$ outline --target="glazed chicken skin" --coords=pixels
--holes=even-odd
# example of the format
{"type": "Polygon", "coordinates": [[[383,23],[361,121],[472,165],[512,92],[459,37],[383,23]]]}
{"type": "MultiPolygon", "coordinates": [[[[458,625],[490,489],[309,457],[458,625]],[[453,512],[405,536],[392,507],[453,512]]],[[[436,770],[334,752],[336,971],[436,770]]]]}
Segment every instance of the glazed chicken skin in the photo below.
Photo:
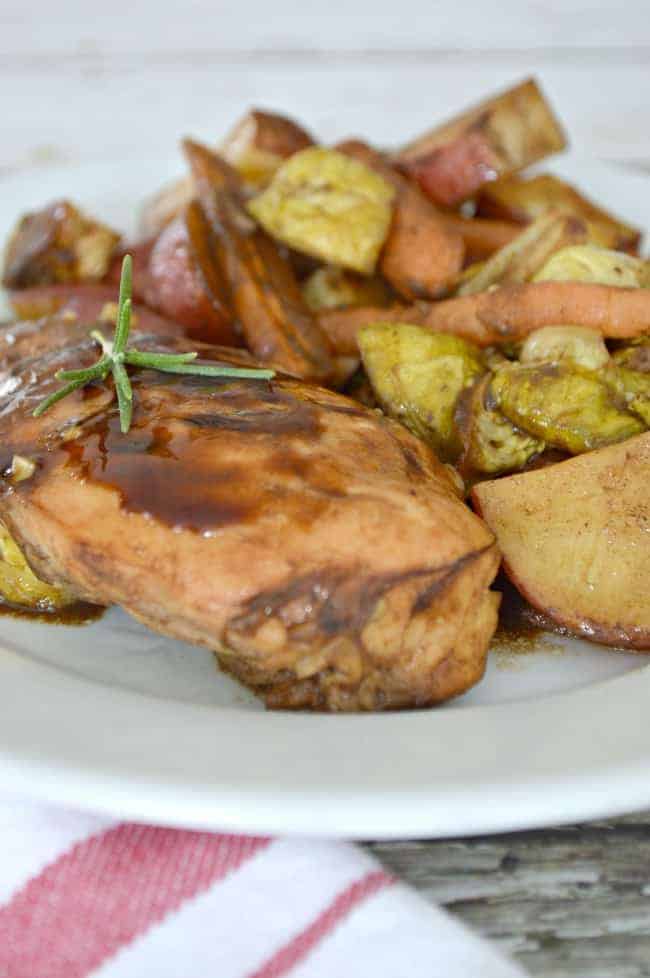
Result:
{"type": "MultiPolygon", "coordinates": [[[[346,711],[426,706],[463,692],[482,677],[488,642],[495,628],[498,597],[489,590],[499,559],[491,532],[460,500],[452,477],[421,442],[397,424],[339,394],[279,374],[271,381],[133,372],[134,410],[131,431],[122,435],[111,383],[92,385],[72,393],[36,420],[31,412],[57,385],[55,370],[90,365],[98,356],[85,324],[65,322],[51,318],[32,328],[8,328],[0,338],[0,463],[1,473],[0,516],[41,578],[68,586],[81,599],[120,606],[157,631],[215,650],[222,667],[257,692],[270,707],[346,711]],[[15,454],[36,463],[32,476],[18,481],[10,472],[15,454]]],[[[244,351],[201,345],[173,333],[150,335],[134,327],[132,341],[137,348],[172,352],[198,348],[201,359],[236,364],[252,363],[244,351]]]]}

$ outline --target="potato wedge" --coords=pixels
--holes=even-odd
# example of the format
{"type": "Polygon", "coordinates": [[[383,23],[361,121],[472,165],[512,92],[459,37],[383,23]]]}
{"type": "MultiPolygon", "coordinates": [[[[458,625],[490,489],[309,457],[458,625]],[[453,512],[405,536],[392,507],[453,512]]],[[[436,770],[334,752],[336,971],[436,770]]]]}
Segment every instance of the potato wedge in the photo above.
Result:
{"type": "Polygon", "coordinates": [[[557,624],[591,641],[640,650],[650,649],[650,581],[647,570],[650,559],[650,512],[646,492],[650,477],[650,432],[636,438],[544,468],[475,485],[471,496],[477,510],[495,534],[507,574],[525,598],[557,624]]]}
{"type": "Polygon", "coordinates": [[[266,185],[284,160],[301,150],[313,145],[315,141],[306,130],[286,116],[257,109],[251,109],[234,126],[220,146],[220,153],[227,162],[236,169],[243,180],[252,187],[260,188],[266,185]]]}
{"type": "Polygon", "coordinates": [[[389,230],[395,193],[391,184],[365,165],[339,152],[321,147],[312,147],[295,154],[279,168],[269,186],[258,196],[248,202],[247,210],[271,236],[293,248],[309,254],[326,263],[336,264],[367,275],[374,273],[378,257],[389,230]]]}
{"type": "Polygon", "coordinates": [[[152,250],[149,263],[149,302],[162,314],[184,326],[187,333],[205,341],[225,345],[241,345],[241,336],[236,326],[229,304],[229,288],[216,258],[213,232],[199,204],[192,200],[181,216],[177,218],[161,233],[152,250]]]}
{"type": "Polygon", "coordinates": [[[516,86],[471,108],[459,116],[421,136],[399,151],[395,159],[402,169],[415,179],[431,199],[444,206],[454,207],[475,194],[486,183],[515,172],[564,148],[567,142],[560,125],[535,80],[530,78],[516,86]]]}
{"type": "Polygon", "coordinates": [[[352,157],[372,169],[394,188],[396,195],[391,226],[380,257],[380,271],[401,295],[410,300],[436,298],[452,283],[462,267],[464,252],[462,237],[457,229],[451,226],[413,182],[406,179],[387,162],[382,155],[363,142],[351,140],[337,145],[337,150],[352,157]]]}
{"type": "Polygon", "coordinates": [[[241,201],[239,178],[230,166],[204,146],[186,139],[183,145],[203,211],[215,231],[215,256],[229,289],[230,304],[238,319],[247,346],[258,359],[299,377],[322,380],[338,377],[337,366],[332,356],[329,342],[305,303],[289,261],[270,237],[258,228],[246,212],[241,201]]]}
{"type": "Polygon", "coordinates": [[[41,209],[24,215],[11,233],[6,249],[2,284],[7,288],[16,289],[34,286],[99,281],[105,276],[120,240],[120,235],[104,224],[88,217],[67,200],[59,200],[41,209]]]}
{"type": "Polygon", "coordinates": [[[495,285],[519,283],[528,281],[545,266],[552,255],[559,251],[587,241],[587,231],[585,223],[577,218],[554,211],[541,216],[485,262],[480,270],[457,288],[456,295],[470,295],[484,291],[495,285]]]}
{"type": "Polygon", "coordinates": [[[641,232],[596,204],[572,185],[551,174],[547,173],[529,177],[510,176],[483,187],[478,202],[478,213],[483,217],[526,223],[553,209],[558,209],[581,218],[586,222],[590,240],[600,246],[634,254],[638,250],[641,240],[641,232]]]}

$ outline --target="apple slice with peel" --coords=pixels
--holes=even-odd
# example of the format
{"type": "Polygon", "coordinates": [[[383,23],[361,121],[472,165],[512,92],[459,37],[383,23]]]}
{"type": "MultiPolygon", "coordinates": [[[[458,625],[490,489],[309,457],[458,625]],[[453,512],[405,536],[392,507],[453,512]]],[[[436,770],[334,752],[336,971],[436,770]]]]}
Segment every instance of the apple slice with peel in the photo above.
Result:
{"type": "Polygon", "coordinates": [[[543,468],[476,485],[472,494],[473,504],[498,539],[506,573],[529,603],[572,632],[594,642],[640,650],[650,650],[650,431],[632,439],[543,468]]]}

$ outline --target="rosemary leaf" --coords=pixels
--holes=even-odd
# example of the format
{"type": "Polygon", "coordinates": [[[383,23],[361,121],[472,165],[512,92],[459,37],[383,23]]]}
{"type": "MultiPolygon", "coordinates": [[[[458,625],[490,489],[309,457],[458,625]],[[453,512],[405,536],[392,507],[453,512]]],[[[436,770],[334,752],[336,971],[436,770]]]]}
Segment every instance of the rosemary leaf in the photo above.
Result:
{"type": "Polygon", "coordinates": [[[55,375],[57,379],[65,381],[74,381],[79,380],[86,383],[99,378],[105,379],[111,369],[112,364],[109,357],[105,356],[94,365],[88,368],[76,370],[59,370],[55,375]]]}
{"type": "Polygon", "coordinates": [[[44,399],[36,408],[33,413],[33,417],[39,417],[53,405],[57,402],[65,397],[73,391],[85,385],[86,380],[77,380],[69,383],[60,388],[51,395],[44,399]]]}
{"type": "Polygon", "coordinates": [[[130,327],[132,286],[132,257],[127,253],[123,259],[121,273],[118,306],[114,342],[114,348],[116,352],[124,352],[130,327]]]}
{"type": "Polygon", "coordinates": [[[120,416],[120,425],[122,433],[126,433],[129,431],[132,417],[133,399],[131,384],[127,373],[124,367],[121,363],[116,361],[113,365],[113,372],[120,416]]]}
{"type": "Polygon", "coordinates": [[[131,322],[132,258],[127,254],[123,260],[120,284],[118,312],[113,340],[108,340],[99,329],[93,329],[89,334],[102,348],[102,356],[94,365],[82,369],[57,371],[56,378],[69,382],[43,400],[32,413],[36,417],[42,415],[48,408],[74,390],[96,379],[105,379],[111,371],[113,375],[119,410],[121,432],[127,433],[131,424],[133,408],[133,393],[126,365],[156,370],[165,373],[219,377],[231,377],[248,379],[269,380],[276,376],[273,370],[194,362],[198,356],[197,352],[177,353],[167,353],[140,351],[127,348],[131,322]]]}
{"type": "Polygon", "coordinates": [[[161,372],[217,377],[231,377],[248,379],[271,380],[275,375],[275,371],[266,369],[231,367],[214,364],[181,364],[173,367],[157,366],[155,369],[161,372]]]}
{"type": "Polygon", "coordinates": [[[126,298],[123,304],[120,303],[116,326],[115,335],[113,343],[113,350],[116,355],[124,352],[130,329],[131,319],[131,311],[132,303],[130,298],[126,298]]]}
{"type": "Polygon", "coordinates": [[[132,350],[127,350],[124,354],[124,362],[131,365],[145,368],[156,369],[160,366],[171,366],[188,363],[196,359],[198,355],[196,352],[177,354],[172,354],[132,350]]]}

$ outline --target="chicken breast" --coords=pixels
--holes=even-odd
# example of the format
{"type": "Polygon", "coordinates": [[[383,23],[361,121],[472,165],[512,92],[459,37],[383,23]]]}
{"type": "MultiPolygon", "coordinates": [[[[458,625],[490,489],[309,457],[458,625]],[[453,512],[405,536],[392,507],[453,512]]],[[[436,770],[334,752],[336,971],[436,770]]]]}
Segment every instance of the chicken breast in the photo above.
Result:
{"type": "MultiPolygon", "coordinates": [[[[98,356],[85,325],[54,320],[6,331],[0,340],[4,369],[0,377],[0,517],[24,549],[32,566],[47,581],[65,584],[81,598],[104,604],[119,604],[154,630],[214,649],[223,668],[259,693],[270,707],[349,711],[424,706],[463,692],[482,677],[488,642],[495,628],[498,598],[489,588],[499,563],[492,533],[460,500],[452,477],[423,444],[396,423],[334,392],[279,375],[272,381],[176,376],[148,371],[133,372],[134,414],[130,433],[122,435],[111,384],[96,384],[70,395],[37,420],[32,409],[57,386],[55,370],[89,365],[98,356]],[[32,477],[12,482],[11,465],[14,454],[35,462],[32,477]]],[[[232,363],[250,362],[243,351],[206,346],[174,336],[134,331],[131,343],[141,349],[174,350],[199,349],[202,359],[232,363]]]]}

